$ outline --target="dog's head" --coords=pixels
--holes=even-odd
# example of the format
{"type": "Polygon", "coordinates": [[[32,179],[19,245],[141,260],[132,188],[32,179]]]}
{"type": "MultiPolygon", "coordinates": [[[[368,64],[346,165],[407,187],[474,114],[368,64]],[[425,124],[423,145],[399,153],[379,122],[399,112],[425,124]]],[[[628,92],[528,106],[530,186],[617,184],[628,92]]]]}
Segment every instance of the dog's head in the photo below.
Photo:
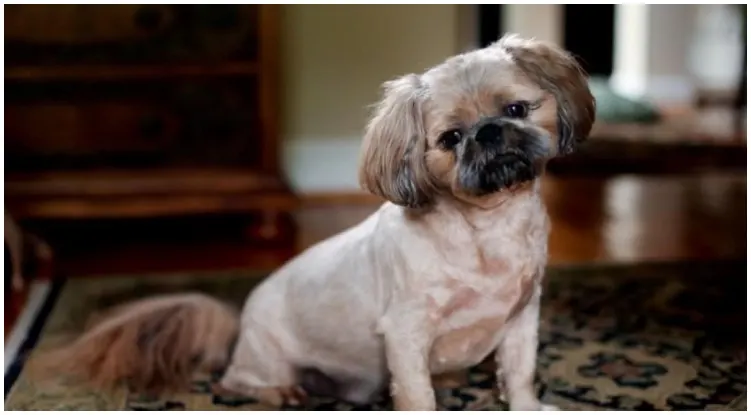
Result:
{"type": "Polygon", "coordinates": [[[385,83],[384,95],[366,129],[360,161],[360,182],[365,189],[399,205],[417,207],[430,205],[441,194],[466,200],[477,199],[534,179],[541,175],[547,161],[554,157],[571,153],[579,142],[587,138],[594,120],[595,103],[585,75],[572,56],[552,44],[508,35],[488,47],[453,57],[420,75],[410,74],[385,83]]]}

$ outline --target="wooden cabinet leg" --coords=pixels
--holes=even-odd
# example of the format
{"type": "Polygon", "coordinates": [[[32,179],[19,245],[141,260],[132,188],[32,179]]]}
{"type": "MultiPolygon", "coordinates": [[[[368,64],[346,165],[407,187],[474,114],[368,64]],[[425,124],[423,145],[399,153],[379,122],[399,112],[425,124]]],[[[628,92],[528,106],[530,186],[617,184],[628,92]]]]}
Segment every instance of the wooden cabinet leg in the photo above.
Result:
{"type": "Polygon", "coordinates": [[[246,234],[249,239],[253,241],[267,243],[283,243],[290,242],[294,243],[295,237],[295,229],[290,213],[276,210],[265,210],[257,213],[251,226],[247,229],[246,234]]]}
{"type": "Polygon", "coordinates": [[[258,236],[264,240],[276,240],[281,232],[281,224],[280,213],[276,211],[263,211],[261,214],[258,230],[258,236]]]}

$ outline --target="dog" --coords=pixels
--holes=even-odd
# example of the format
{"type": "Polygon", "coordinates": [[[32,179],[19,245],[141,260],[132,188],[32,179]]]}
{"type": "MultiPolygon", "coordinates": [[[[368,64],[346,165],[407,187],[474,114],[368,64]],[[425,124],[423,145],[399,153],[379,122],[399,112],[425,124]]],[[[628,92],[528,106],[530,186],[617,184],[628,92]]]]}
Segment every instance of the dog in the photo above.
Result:
{"type": "Polygon", "coordinates": [[[555,408],[541,403],[534,389],[541,289],[548,254],[547,246],[550,224],[539,190],[547,161],[573,152],[588,136],[595,117],[595,104],[585,73],[570,54],[553,44],[508,34],[489,46],[455,56],[420,74],[408,74],[384,83],[383,99],[377,104],[364,134],[359,169],[361,186],[387,201],[365,221],[307,249],[267,278],[249,295],[241,313],[205,295],[193,293],[152,298],[118,307],[94,321],[80,339],[57,352],[55,360],[103,386],[126,380],[132,388],[154,390],[185,385],[194,370],[225,368],[215,390],[253,397],[274,404],[297,402],[310,392],[322,390],[342,400],[363,404],[389,391],[396,410],[436,410],[436,397],[430,377],[465,370],[493,354],[497,363],[499,388],[513,410],[546,410],[555,408]]]}

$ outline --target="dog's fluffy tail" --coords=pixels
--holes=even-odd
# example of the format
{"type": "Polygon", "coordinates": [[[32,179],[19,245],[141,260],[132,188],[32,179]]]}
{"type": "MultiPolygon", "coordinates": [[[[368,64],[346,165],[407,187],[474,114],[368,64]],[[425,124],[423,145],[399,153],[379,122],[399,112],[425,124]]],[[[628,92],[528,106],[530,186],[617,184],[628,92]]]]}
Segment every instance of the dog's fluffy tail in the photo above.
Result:
{"type": "Polygon", "coordinates": [[[188,387],[193,374],[200,370],[208,371],[220,369],[228,363],[230,350],[238,332],[239,318],[237,311],[215,299],[201,294],[180,294],[159,296],[118,306],[94,318],[80,337],[63,348],[44,353],[30,362],[35,371],[48,378],[54,373],[79,377],[99,388],[110,388],[125,382],[133,391],[152,392],[183,389],[188,387]]]}

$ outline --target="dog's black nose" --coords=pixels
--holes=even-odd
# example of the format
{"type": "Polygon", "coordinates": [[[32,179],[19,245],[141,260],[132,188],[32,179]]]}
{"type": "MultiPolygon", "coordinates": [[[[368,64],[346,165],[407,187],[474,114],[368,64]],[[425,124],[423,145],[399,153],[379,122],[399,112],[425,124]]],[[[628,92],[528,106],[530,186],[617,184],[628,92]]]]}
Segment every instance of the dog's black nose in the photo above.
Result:
{"type": "Polygon", "coordinates": [[[503,128],[500,126],[493,123],[488,123],[480,128],[475,135],[475,140],[482,144],[495,144],[501,142],[503,137],[503,128]]]}

